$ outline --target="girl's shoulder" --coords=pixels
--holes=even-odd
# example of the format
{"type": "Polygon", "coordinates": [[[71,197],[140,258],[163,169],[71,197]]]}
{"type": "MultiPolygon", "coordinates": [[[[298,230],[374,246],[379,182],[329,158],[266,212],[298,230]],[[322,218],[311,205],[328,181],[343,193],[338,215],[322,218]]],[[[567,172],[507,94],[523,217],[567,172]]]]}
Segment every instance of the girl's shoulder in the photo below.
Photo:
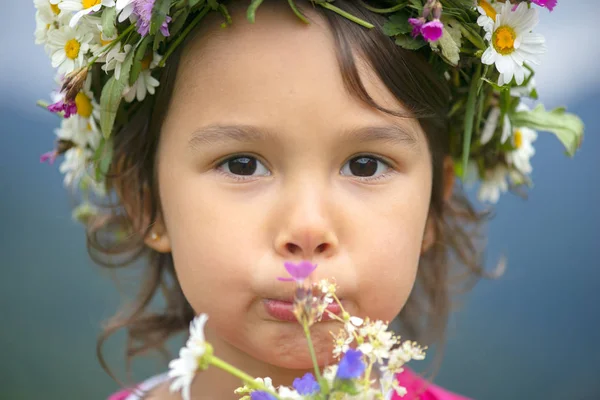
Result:
{"type": "Polygon", "coordinates": [[[161,384],[166,382],[169,378],[167,372],[159,375],[154,376],[146,380],[132,388],[127,388],[113,394],[106,399],[108,400],[143,400],[147,399],[147,394],[161,385],[161,384]]]}
{"type": "Polygon", "coordinates": [[[407,389],[407,394],[402,397],[394,393],[391,400],[473,400],[468,398],[451,392],[441,387],[429,382],[408,368],[405,368],[404,371],[396,376],[399,384],[407,389]]]}
{"type": "MultiPolygon", "coordinates": [[[[472,400],[468,398],[451,392],[427,381],[411,370],[406,368],[403,372],[397,375],[397,379],[400,385],[406,388],[408,392],[405,396],[401,397],[397,394],[391,395],[391,400],[472,400]]],[[[164,373],[153,377],[137,385],[133,388],[120,391],[110,396],[107,400],[144,400],[144,395],[158,387],[169,379],[168,374],[164,373]]]]}

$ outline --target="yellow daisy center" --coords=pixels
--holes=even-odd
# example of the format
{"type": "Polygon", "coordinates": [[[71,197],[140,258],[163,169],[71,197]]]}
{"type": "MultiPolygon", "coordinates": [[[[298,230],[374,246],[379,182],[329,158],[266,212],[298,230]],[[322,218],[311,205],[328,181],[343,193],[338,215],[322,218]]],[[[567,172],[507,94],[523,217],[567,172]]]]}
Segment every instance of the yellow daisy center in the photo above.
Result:
{"type": "Polygon", "coordinates": [[[148,69],[153,58],[153,54],[152,53],[148,53],[142,60],[141,62],[141,66],[143,70],[144,70],[148,69]]]}
{"type": "Polygon", "coordinates": [[[54,14],[57,15],[60,13],[60,10],[57,4],[54,4],[50,3],[50,7],[54,14]]]}
{"type": "Polygon", "coordinates": [[[522,146],[523,142],[522,132],[519,130],[517,130],[514,134],[514,144],[516,148],[517,149],[518,149],[522,146]]]}
{"type": "Polygon", "coordinates": [[[90,99],[87,95],[80,91],[76,96],[75,101],[77,108],[77,113],[81,116],[85,118],[89,118],[92,114],[93,109],[92,104],[90,99]]]}
{"type": "Polygon", "coordinates": [[[84,9],[87,9],[95,6],[101,3],[101,0],[82,0],[82,4],[84,9]]]}
{"type": "Polygon", "coordinates": [[[504,25],[497,28],[494,33],[492,37],[492,43],[496,51],[503,55],[511,54],[514,50],[514,44],[516,37],[516,33],[512,27],[504,25]]]}
{"type": "Polygon", "coordinates": [[[103,34],[100,34],[100,42],[102,46],[105,46],[109,44],[114,40],[111,39],[108,40],[104,39],[104,38],[103,34]]]}
{"type": "Polygon", "coordinates": [[[492,18],[495,22],[496,18],[497,12],[489,2],[485,0],[479,0],[479,6],[482,7],[488,17],[492,18]]]}
{"type": "Polygon", "coordinates": [[[67,57],[71,59],[75,59],[78,57],[80,48],[80,44],[76,39],[72,39],[68,41],[67,41],[64,48],[66,53],[67,57]]]}

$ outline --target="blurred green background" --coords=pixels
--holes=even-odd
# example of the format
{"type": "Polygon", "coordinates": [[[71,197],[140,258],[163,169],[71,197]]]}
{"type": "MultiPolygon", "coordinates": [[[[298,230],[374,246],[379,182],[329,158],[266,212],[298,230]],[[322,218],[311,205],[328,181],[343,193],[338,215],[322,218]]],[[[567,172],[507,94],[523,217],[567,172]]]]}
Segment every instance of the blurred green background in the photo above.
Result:
{"type": "MultiPolygon", "coordinates": [[[[600,46],[597,42],[596,21],[600,6],[596,0],[562,1],[552,14],[542,9],[540,30],[547,38],[548,52],[537,74],[538,90],[547,107],[567,104],[570,111],[580,114],[586,125],[585,144],[573,160],[564,156],[562,147],[552,134],[541,133],[535,145],[537,153],[532,160],[535,186],[526,201],[512,195],[503,196],[489,230],[488,264],[493,265],[503,253],[509,256],[508,271],[499,281],[482,281],[467,298],[461,313],[456,315],[450,328],[450,340],[437,383],[479,400],[531,399],[558,400],[600,400],[600,216],[600,136],[600,46]]],[[[53,71],[43,49],[34,45],[34,12],[33,1],[4,1],[2,11],[0,65],[0,237],[2,276],[0,280],[0,399],[104,399],[118,387],[98,365],[94,347],[101,321],[113,314],[120,302],[112,279],[88,259],[83,229],[70,218],[70,200],[57,167],[38,163],[40,154],[52,148],[58,119],[34,105],[37,99],[47,99],[54,88],[53,71]]],[[[123,372],[123,335],[117,335],[107,346],[108,360],[118,373],[123,372]]],[[[142,379],[165,368],[157,359],[147,358],[134,363],[135,379],[142,379]]]]}

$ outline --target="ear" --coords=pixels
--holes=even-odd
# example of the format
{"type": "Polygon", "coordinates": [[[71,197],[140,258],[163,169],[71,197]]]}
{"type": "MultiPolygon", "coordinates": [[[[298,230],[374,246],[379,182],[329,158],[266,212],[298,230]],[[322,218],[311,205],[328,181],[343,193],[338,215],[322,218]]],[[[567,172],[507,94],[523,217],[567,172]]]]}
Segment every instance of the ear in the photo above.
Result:
{"type": "Polygon", "coordinates": [[[114,186],[118,196],[125,210],[132,229],[135,234],[142,236],[145,244],[152,249],[158,252],[167,253],[171,251],[171,245],[170,240],[159,206],[160,202],[159,199],[153,199],[152,191],[148,185],[137,182],[125,178],[115,182],[114,186]],[[158,208],[154,220],[152,220],[152,206],[158,208]],[[143,185],[142,189],[139,185],[143,185]]]}
{"type": "MultiPolygon", "coordinates": [[[[442,189],[442,194],[444,203],[450,201],[454,189],[455,179],[455,173],[453,160],[450,156],[446,156],[443,165],[443,178],[444,186],[442,189]]],[[[427,221],[423,238],[421,253],[422,254],[429,250],[436,240],[434,217],[430,211],[427,221]]]]}

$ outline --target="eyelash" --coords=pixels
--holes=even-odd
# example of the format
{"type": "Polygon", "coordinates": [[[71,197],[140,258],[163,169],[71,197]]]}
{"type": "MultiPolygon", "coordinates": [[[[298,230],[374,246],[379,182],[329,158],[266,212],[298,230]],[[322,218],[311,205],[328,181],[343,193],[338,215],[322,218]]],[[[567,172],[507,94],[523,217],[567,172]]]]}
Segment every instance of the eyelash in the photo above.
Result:
{"type": "MultiPolygon", "coordinates": [[[[370,158],[382,163],[388,168],[388,171],[384,172],[377,176],[369,177],[354,177],[354,178],[364,182],[376,182],[387,178],[392,174],[397,172],[389,161],[379,156],[372,154],[359,154],[353,156],[346,161],[344,165],[349,161],[362,158],[370,158]]],[[[250,158],[255,159],[262,164],[264,164],[258,157],[248,154],[238,154],[227,158],[218,163],[215,170],[229,178],[239,182],[242,181],[248,181],[255,180],[256,176],[238,175],[226,172],[222,170],[222,166],[233,160],[240,158],[250,158]]]]}

